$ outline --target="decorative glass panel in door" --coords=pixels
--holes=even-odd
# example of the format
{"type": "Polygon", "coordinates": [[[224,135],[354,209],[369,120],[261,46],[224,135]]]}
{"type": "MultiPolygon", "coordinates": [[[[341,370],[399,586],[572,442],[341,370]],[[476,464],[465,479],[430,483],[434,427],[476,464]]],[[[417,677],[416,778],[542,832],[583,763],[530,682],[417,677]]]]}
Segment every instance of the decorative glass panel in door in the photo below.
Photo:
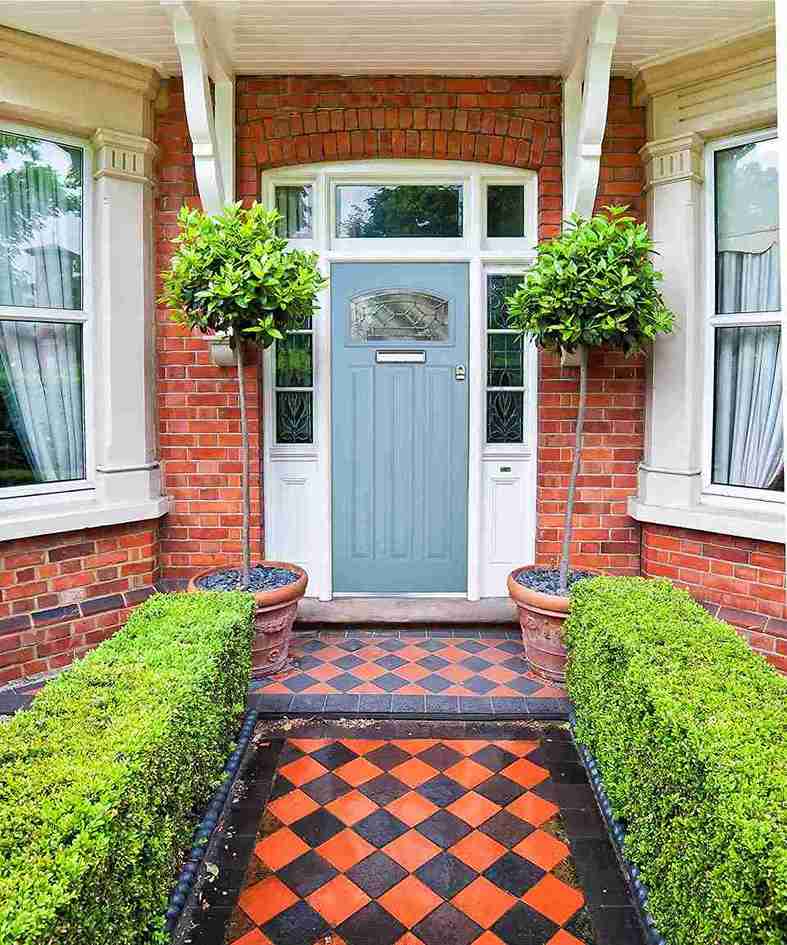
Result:
{"type": "Polygon", "coordinates": [[[465,593],[467,582],[467,508],[468,386],[465,376],[467,345],[468,276],[466,263],[343,263],[332,266],[332,351],[333,583],[335,593],[465,593]]]}

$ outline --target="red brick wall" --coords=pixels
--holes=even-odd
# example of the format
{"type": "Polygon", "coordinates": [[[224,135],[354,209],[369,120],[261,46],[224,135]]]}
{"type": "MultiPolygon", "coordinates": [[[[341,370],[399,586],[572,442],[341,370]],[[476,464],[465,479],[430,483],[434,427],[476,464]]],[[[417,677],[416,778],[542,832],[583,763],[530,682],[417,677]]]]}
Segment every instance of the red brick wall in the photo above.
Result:
{"type": "MultiPolygon", "coordinates": [[[[236,370],[217,368],[210,362],[208,342],[173,323],[166,308],[157,308],[158,396],[160,443],[164,492],[172,499],[171,510],[161,526],[161,568],[167,578],[182,578],[213,565],[237,564],[240,556],[241,508],[241,463],[240,416],[236,370]]],[[[199,205],[180,80],[171,80],[165,96],[166,106],[157,116],[158,171],[159,181],[156,210],[156,263],[158,273],[167,267],[173,249],[170,239],[177,233],[176,218],[181,204],[199,205]]],[[[257,360],[252,357],[246,367],[247,403],[252,450],[252,495],[253,517],[251,535],[254,559],[262,556],[261,516],[259,374],[257,360]]]]}
{"type": "MultiPolygon", "coordinates": [[[[626,513],[626,498],[637,489],[637,469],[644,447],[644,365],[642,357],[627,358],[616,351],[596,351],[591,354],[582,468],[578,484],[572,545],[572,565],[614,573],[639,574],[640,528],[626,513]]],[[[538,564],[554,565],[559,558],[568,479],[572,461],[578,398],[578,368],[562,367],[556,357],[542,353],[539,368],[537,533],[536,558],[538,564]]],[[[631,106],[631,83],[628,79],[614,78],[611,83],[607,129],[603,142],[596,210],[605,205],[628,204],[637,218],[643,219],[644,209],[641,193],[645,175],[637,152],[645,142],[645,109],[631,106]]]]}
{"type": "Polygon", "coordinates": [[[0,543],[0,685],[28,676],[53,670],[66,665],[108,637],[125,622],[129,609],[147,596],[158,577],[157,549],[158,523],[154,521],[114,526],[18,540],[0,543]]]}

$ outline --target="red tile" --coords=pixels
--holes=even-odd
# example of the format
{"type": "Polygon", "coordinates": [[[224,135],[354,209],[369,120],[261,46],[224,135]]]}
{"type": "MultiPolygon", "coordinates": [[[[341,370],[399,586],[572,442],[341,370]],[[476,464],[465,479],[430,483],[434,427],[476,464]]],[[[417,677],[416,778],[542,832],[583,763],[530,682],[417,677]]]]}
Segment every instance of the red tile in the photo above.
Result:
{"type": "Polygon", "coordinates": [[[525,758],[520,758],[499,773],[526,788],[531,788],[545,780],[549,777],[549,772],[545,769],[529,761],[525,758]]]}
{"type": "Polygon", "coordinates": [[[523,901],[561,926],[572,917],[584,902],[584,896],[580,891],[569,886],[549,873],[523,895],[523,901]]]}
{"type": "Polygon", "coordinates": [[[410,830],[393,841],[383,848],[384,853],[411,873],[440,853],[441,849],[426,837],[414,830],[410,830]]]}
{"type": "Polygon", "coordinates": [[[373,739],[340,739],[341,743],[352,750],[359,755],[364,755],[387,743],[385,740],[373,739]]]}
{"type": "Polygon", "coordinates": [[[491,838],[477,831],[473,831],[452,847],[448,851],[477,872],[482,873],[506,852],[506,848],[491,838]]]}
{"type": "Polygon", "coordinates": [[[424,945],[421,939],[414,935],[411,931],[407,931],[394,945],[424,945]]]}
{"type": "Polygon", "coordinates": [[[324,738],[299,738],[295,739],[289,739],[289,743],[307,754],[311,753],[318,750],[323,747],[332,743],[334,739],[324,738]]]}
{"type": "Polygon", "coordinates": [[[319,805],[303,792],[297,789],[268,803],[268,808],[284,825],[289,825],[318,809],[319,805]]]}
{"type": "Polygon", "coordinates": [[[466,756],[472,755],[489,744],[487,740],[473,739],[454,739],[445,741],[445,744],[460,753],[466,756]]]}
{"type": "Polygon", "coordinates": [[[467,915],[483,928],[488,929],[505,913],[516,904],[517,899],[480,875],[452,899],[451,903],[467,915]]]}
{"type": "Polygon", "coordinates": [[[321,765],[311,757],[306,756],[284,765],[279,772],[293,784],[298,787],[311,781],[327,773],[327,769],[321,765]]]}
{"type": "Polygon", "coordinates": [[[493,743],[500,747],[519,757],[525,756],[538,747],[539,742],[530,740],[497,740],[493,743]]]}
{"type": "Polygon", "coordinates": [[[242,911],[257,924],[262,925],[298,901],[298,897],[293,893],[275,876],[269,876],[242,891],[238,901],[242,911]]]}
{"type": "Polygon", "coordinates": [[[547,943],[547,945],[583,945],[583,943],[564,929],[560,929],[547,943]]]}
{"type": "Polygon", "coordinates": [[[283,827],[256,844],[254,850],[259,859],[274,872],[282,868],[310,849],[289,827],[283,827]]]}
{"type": "Polygon", "coordinates": [[[542,830],[536,830],[525,838],[513,848],[515,852],[539,866],[549,872],[569,854],[569,849],[566,844],[542,830]]]}
{"type": "MultiPolygon", "coordinates": [[[[363,757],[358,757],[334,770],[334,774],[355,787],[365,783],[382,774],[382,770],[363,757]]],[[[352,750],[358,751],[360,747],[356,747],[348,743],[352,750]]],[[[375,747],[378,747],[380,743],[375,743],[375,747]]],[[[369,751],[374,750],[369,747],[369,751]]]]}
{"type": "Polygon", "coordinates": [[[355,790],[325,805],[327,810],[347,825],[351,826],[370,814],[376,809],[377,805],[356,790],[355,790]]]}
{"type": "Polygon", "coordinates": [[[412,788],[417,787],[438,774],[438,771],[418,758],[411,758],[392,769],[390,773],[405,784],[412,788]]]}
{"type": "Polygon", "coordinates": [[[317,852],[338,869],[344,872],[374,852],[375,848],[350,828],[346,828],[317,848],[317,852]]]}
{"type": "Polygon", "coordinates": [[[509,804],[505,809],[534,826],[540,826],[558,813],[559,809],[555,804],[543,799],[531,792],[527,792],[509,804]]]}
{"type": "Polygon", "coordinates": [[[437,739],[403,739],[399,740],[394,740],[389,743],[415,756],[432,747],[437,743],[437,739]]]}
{"type": "Polygon", "coordinates": [[[370,681],[386,673],[386,670],[374,663],[364,663],[352,669],[351,674],[365,681],[370,681]]]}
{"type": "Polygon", "coordinates": [[[416,877],[411,875],[407,877],[379,898],[379,903],[392,915],[409,928],[415,925],[440,905],[442,901],[437,895],[416,877]]]}
{"type": "MultiPolygon", "coordinates": [[[[466,788],[471,789],[490,778],[493,773],[487,768],[479,764],[468,758],[463,759],[447,769],[444,773],[451,778],[466,788]]],[[[476,743],[475,751],[481,747],[476,743]]]]}
{"type": "Polygon", "coordinates": [[[258,929],[254,929],[239,938],[232,941],[228,945],[272,945],[269,939],[258,929]]]}
{"type": "Polygon", "coordinates": [[[487,930],[481,934],[471,945],[507,945],[499,937],[489,930],[487,930]]]}
{"type": "Polygon", "coordinates": [[[495,814],[501,810],[500,806],[471,790],[447,807],[448,811],[463,820],[474,828],[479,826],[495,814]]]}
{"type": "Polygon", "coordinates": [[[337,926],[364,906],[370,901],[368,896],[344,875],[338,875],[308,897],[307,902],[333,927],[337,926]]]}
{"type": "Polygon", "coordinates": [[[416,792],[409,792],[387,805],[386,809],[408,826],[413,827],[425,820],[437,811],[438,807],[426,798],[416,792]]]}

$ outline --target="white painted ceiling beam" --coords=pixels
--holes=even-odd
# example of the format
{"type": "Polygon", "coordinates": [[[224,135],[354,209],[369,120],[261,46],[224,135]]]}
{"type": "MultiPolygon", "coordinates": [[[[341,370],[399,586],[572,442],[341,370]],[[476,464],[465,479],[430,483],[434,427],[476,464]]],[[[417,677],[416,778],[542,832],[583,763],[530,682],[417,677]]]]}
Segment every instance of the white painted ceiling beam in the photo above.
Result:
{"type": "Polygon", "coordinates": [[[564,70],[564,192],[566,196],[565,214],[577,213],[589,217],[593,211],[598,184],[602,140],[605,133],[613,53],[617,39],[620,14],[623,3],[619,1],[595,4],[587,14],[580,16],[577,34],[570,60],[564,70]]]}
{"type": "Polygon", "coordinates": [[[234,101],[235,97],[234,75],[228,59],[212,36],[211,25],[203,21],[193,4],[184,0],[160,0],[170,16],[182,71],[186,115],[192,144],[198,189],[203,209],[211,215],[220,212],[226,204],[234,199],[235,141],[234,101]],[[213,79],[213,95],[209,86],[213,79]]]}

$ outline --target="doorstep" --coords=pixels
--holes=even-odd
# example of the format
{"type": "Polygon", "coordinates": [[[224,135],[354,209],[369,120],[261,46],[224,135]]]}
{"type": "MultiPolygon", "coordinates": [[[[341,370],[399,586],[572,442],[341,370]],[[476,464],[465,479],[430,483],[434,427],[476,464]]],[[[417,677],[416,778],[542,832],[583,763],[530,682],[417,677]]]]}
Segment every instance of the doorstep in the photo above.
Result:
{"type": "Polygon", "coordinates": [[[297,622],[302,628],[317,625],[396,625],[403,626],[446,625],[483,626],[494,625],[500,627],[513,626],[517,624],[516,608],[508,597],[486,598],[476,601],[471,601],[461,598],[431,597],[337,597],[329,601],[322,601],[316,598],[304,598],[299,605],[297,622]]]}

